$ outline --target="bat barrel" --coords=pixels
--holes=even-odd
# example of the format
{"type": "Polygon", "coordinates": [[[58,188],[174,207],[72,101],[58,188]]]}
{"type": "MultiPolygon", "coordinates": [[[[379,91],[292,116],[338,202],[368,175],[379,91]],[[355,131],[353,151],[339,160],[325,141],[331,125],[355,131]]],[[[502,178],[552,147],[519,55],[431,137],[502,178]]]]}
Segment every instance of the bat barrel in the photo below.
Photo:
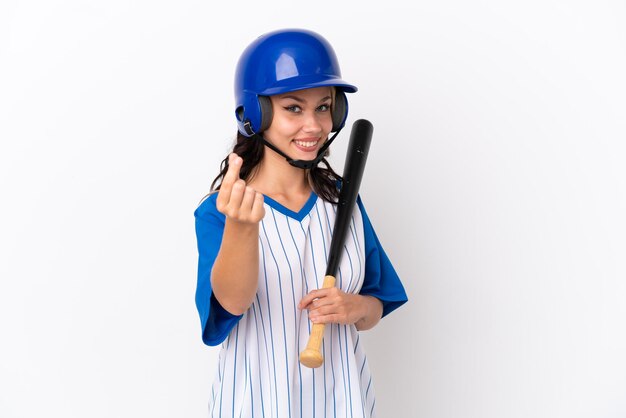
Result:
{"type": "Polygon", "coordinates": [[[371,143],[373,132],[373,126],[368,120],[360,119],[354,122],[351,133],[344,169],[344,173],[337,207],[337,211],[326,273],[326,275],[335,276],[338,268],[347,231],[351,221],[351,217],[357,197],[371,143]]]}

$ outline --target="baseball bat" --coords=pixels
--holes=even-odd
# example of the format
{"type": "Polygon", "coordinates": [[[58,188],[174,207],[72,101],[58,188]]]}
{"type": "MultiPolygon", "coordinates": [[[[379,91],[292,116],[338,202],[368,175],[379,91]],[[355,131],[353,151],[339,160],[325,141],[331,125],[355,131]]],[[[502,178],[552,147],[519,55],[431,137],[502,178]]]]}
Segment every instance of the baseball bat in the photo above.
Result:
{"type": "MultiPolygon", "coordinates": [[[[339,266],[346,236],[351,220],[367,158],[372,138],[373,126],[370,122],[364,119],[359,119],[353,124],[345,161],[343,177],[337,208],[326,272],[322,288],[329,288],[335,285],[335,276],[339,266]]],[[[316,368],[322,365],[323,359],[321,348],[325,325],[317,322],[312,327],[306,349],[300,353],[300,361],[305,367],[316,368]]]]}

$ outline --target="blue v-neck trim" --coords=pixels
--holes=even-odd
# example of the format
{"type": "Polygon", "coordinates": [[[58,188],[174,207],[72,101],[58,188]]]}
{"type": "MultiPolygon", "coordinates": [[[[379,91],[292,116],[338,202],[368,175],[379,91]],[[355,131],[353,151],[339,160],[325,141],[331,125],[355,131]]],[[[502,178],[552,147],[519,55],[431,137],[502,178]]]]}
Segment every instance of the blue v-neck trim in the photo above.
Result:
{"type": "Polygon", "coordinates": [[[292,211],[273,199],[266,195],[264,195],[264,202],[272,208],[277,211],[283,214],[300,222],[307,216],[315,204],[317,200],[318,196],[315,192],[311,192],[311,194],[309,198],[302,208],[297,212],[292,211]]]}

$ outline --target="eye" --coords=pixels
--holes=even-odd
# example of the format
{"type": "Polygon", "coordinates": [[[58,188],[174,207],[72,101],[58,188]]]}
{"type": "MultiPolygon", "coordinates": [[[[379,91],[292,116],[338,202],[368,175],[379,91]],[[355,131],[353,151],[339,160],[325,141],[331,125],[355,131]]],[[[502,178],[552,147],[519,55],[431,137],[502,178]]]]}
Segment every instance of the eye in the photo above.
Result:
{"type": "Polygon", "coordinates": [[[296,105],[288,105],[290,106],[286,106],[283,108],[289,112],[297,113],[301,113],[302,110],[300,106],[296,105]]]}
{"type": "Polygon", "coordinates": [[[317,111],[324,112],[326,112],[330,110],[330,103],[320,105],[317,109],[317,111]]]}

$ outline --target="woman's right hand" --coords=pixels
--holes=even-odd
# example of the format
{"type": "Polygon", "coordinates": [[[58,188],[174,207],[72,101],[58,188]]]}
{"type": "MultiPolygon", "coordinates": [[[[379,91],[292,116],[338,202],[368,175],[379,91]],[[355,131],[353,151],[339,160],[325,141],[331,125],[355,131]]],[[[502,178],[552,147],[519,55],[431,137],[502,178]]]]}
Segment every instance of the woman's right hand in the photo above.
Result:
{"type": "Polygon", "coordinates": [[[247,185],[245,181],[239,178],[240,171],[243,161],[236,153],[229,154],[229,165],[228,170],[224,177],[220,187],[216,202],[217,210],[233,221],[246,224],[255,224],[261,221],[265,215],[264,202],[263,195],[247,185]]]}

